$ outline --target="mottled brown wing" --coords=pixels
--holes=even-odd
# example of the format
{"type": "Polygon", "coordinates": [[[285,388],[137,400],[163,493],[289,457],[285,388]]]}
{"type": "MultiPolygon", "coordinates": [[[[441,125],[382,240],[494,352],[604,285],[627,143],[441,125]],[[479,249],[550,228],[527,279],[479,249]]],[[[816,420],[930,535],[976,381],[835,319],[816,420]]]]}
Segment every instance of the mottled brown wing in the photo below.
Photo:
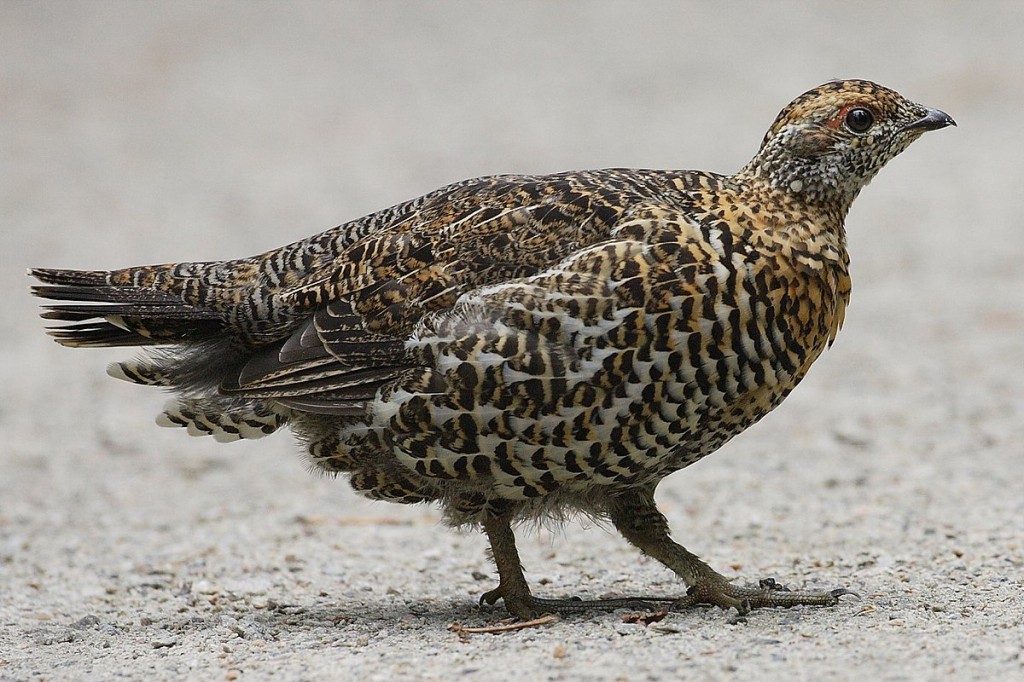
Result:
{"type": "Polygon", "coordinates": [[[281,294],[288,305],[313,307],[312,317],[284,343],[262,350],[222,386],[224,392],[277,399],[299,409],[345,414],[360,412],[379,387],[413,365],[403,346],[423,316],[452,309],[461,294],[473,288],[527,277],[555,264],[583,247],[607,238],[621,209],[576,177],[556,176],[543,179],[509,177],[487,178],[419,206],[418,210],[355,241],[330,264],[281,294]]]}
{"type": "Polygon", "coordinates": [[[400,338],[368,331],[366,319],[354,312],[348,300],[337,300],[320,305],[305,324],[284,341],[264,349],[249,359],[237,374],[230,375],[220,386],[225,393],[250,397],[271,398],[296,409],[317,413],[359,416],[365,412],[366,403],[381,385],[396,378],[410,363],[404,357],[404,341],[400,338]]]}

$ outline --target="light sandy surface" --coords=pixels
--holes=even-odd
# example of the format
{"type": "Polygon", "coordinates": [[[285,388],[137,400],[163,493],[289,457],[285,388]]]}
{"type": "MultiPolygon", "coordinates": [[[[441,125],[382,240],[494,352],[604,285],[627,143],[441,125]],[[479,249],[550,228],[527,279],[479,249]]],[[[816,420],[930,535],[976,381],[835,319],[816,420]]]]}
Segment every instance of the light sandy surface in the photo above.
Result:
{"type": "MultiPolygon", "coordinates": [[[[608,679],[1024,679],[1024,124],[1022,3],[861,2],[830,5],[803,3],[352,3],[279,6],[260,3],[0,3],[0,221],[3,225],[0,411],[0,680],[70,679],[608,679]],[[467,176],[609,166],[735,169],[749,157],[780,107],[801,91],[835,76],[870,77],[954,115],[961,127],[929,134],[883,172],[855,205],[848,222],[855,288],[845,330],[786,404],[713,457],[668,479],[658,495],[679,539],[718,567],[748,582],[771,575],[790,585],[847,586],[862,594],[833,609],[761,610],[738,624],[717,608],[678,613],[648,627],[603,612],[513,634],[457,637],[449,624],[493,625],[505,612],[474,607],[494,579],[482,539],[441,528],[436,510],[365,503],[343,482],[310,476],[288,436],[225,446],[152,425],[165,396],[107,378],[102,367],[125,352],[63,350],[45,338],[23,271],[29,266],[108,268],[138,263],[235,257],[259,252],[467,176]]],[[[679,593],[678,581],[604,530],[577,524],[520,535],[528,575],[541,594],[679,593]]]]}

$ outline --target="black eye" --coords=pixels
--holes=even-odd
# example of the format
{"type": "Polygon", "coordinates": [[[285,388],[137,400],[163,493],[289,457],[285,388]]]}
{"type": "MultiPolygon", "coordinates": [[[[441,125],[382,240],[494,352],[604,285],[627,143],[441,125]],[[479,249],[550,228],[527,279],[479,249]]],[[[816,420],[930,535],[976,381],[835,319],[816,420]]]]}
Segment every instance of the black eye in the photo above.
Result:
{"type": "Polygon", "coordinates": [[[864,133],[874,124],[874,116],[871,111],[865,108],[858,107],[852,109],[847,113],[845,121],[849,129],[856,133],[864,133]]]}

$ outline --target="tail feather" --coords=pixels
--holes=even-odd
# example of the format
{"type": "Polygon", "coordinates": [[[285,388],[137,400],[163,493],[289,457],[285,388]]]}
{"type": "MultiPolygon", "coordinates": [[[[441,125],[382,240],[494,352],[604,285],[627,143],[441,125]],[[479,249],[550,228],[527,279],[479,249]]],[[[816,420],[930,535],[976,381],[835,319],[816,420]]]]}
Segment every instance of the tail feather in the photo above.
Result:
{"type": "Polygon", "coordinates": [[[97,321],[80,324],[71,324],[47,328],[47,334],[62,345],[72,347],[118,347],[146,345],[151,344],[152,340],[111,323],[97,321]]]}
{"type": "Polygon", "coordinates": [[[41,316],[45,319],[80,321],[98,317],[145,318],[155,318],[181,320],[200,320],[219,319],[219,315],[213,311],[203,310],[179,302],[174,304],[160,305],[138,304],[119,304],[99,305],[73,304],[45,306],[46,310],[41,316]]]}
{"type": "Polygon", "coordinates": [[[173,378],[159,365],[147,360],[137,359],[110,363],[106,369],[107,374],[111,377],[137,384],[144,385],[171,387],[174,383],[173,378]]]}
{"type": "Polygon", "coordinates": [[[293,411],[285,405],[259,396],[223,395],[219,388],[225,376],[238,375],[250,350],[238,339],[238,329],[231,326],[225,310],[237,301],[238,289],[252,273],[241,267],[233,282],[231,262],[218,263],[186,263],[138,267],[106,272],[46,269],[33,269],[28,272],[42,283],[32,287],[32,294],[57,303],[43,306],[42,318],[58,323],[47,330],[59,344],[75,347],[155,346],[136,359],[113,363],[106,368],[110,376],[137,384],[164,387],[178,394],[166,407],[158,419],[159,425],[183,427],[192,435],[209,435],[219,441],[259,438],[284,427],[293,411]]]}
{"type": "Polygon", "coordinates": [[[283,310],[274,307],[253,260],[143,266],[111,271],[36,269],[28,271],[41,282],[31,288],[33,295],[56,302],[43,306],[42,318],[56,322],[47,332],[60,344],[72,347],[151,346],[148,352],[135,359],[111,364],[107,370],[111,376],[137,384],[165,387],[179,394],[179,398],[164,410],[160,424],[185,427],[190,433],[226,440],[260,437],[281,427],[293,411],[362,420],[378,389],[396,379],[408,366],[402,341],[367,331],[360,317],[344,305],[325,308],[323,321],[314,310],[283,310]],[[322,329],[334,329],[325,342],[322,329]],[[252,318],[266,313],[266,319],[252,318]]]}
{"type": "Polygon", "coordinates": [[[111,272],[49,269],[32,269],[28,273],[45,284],[32,286],[32,293],[40,298],[69,302],[44,306],[43,318],[68,323],[50,327],[48,332],[59,344],[74,347],[140,346],[191,342],[212,337],[223,330],[223,322],[218,312],[188,304],[174,293],[144,286],[114,284],[111,272]]]}
{"type": "Polygon", "coordinates": [[[41,268],[33,268],[28,271],[30,275],[45,283],[66,286],[74,285],[97,286],[108,284],[109,271],[96,271],[41,268]]]}
{"type": "Polygon", "coordinates": [[[192,436],[213,436],[218,442],[229,442],[242,439],[257,439],[273,433],[288,422],[288,411],[261,403],[233,401],[221,398],[213,399],[198,399],[180,398],[171,400],[165,405],[164,410],[157,418],[157,425],[168,427],[184,427],[192,436]]]}

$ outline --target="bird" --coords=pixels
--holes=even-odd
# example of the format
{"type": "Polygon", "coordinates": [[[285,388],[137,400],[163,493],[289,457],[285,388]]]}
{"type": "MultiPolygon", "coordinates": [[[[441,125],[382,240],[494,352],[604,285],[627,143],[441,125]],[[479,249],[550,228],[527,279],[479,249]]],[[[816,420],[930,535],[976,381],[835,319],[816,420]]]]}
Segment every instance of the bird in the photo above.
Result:
{"type": "Polygon", "coordinates": [[[750,586],[732,582],[673,539],[654,495],[660,481],[715,451],[782,403],[840,331],[852,290],[844,222],[853,201],[880,169],[925,132],[956,125],[949,115],[866,79],[831,80],[798,96],[778,114],[751,160],[733,175],[701,171],[615,168],[536,175],[497,175],[462,181],[257,256],[225,261],[172,263],[111,270],[31,269],[34,295],[51,301],[42,313],[56,342],[68,347],[142,347],[142,356],[109,365],[112,377],[173,392],[157,422],[223,441],[259,438],[289,427],[315,470],[344,475],[357,492],[379,501],[436,504],[450,526],[483,530],[499,582],[479,599],[524,621],[548,612],[668,600],[673,609],[707,605],[738,609],[838,604],[849,589],[793,590],[770,577],[750,586]],[[679,597],[628,599],[541,598],[532,594],[516,546],[515,528],[526,522],[558,522],[578,514],[612,526],[628,543],[673,571],[685,585],[679,597]]]}

